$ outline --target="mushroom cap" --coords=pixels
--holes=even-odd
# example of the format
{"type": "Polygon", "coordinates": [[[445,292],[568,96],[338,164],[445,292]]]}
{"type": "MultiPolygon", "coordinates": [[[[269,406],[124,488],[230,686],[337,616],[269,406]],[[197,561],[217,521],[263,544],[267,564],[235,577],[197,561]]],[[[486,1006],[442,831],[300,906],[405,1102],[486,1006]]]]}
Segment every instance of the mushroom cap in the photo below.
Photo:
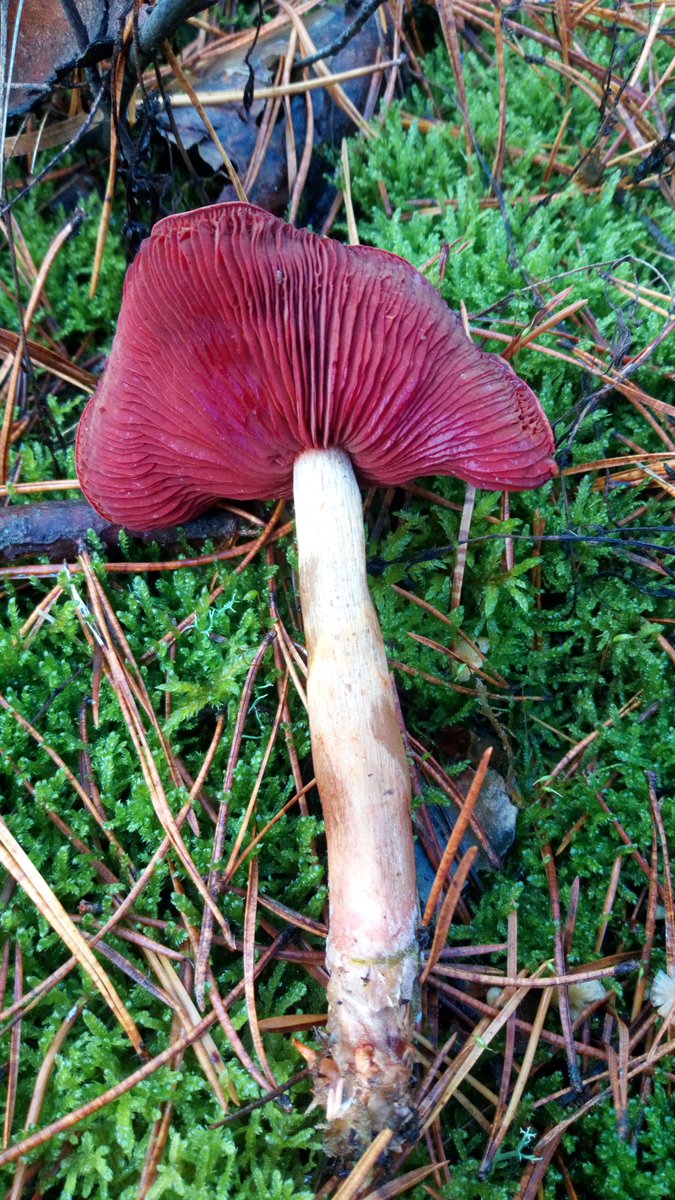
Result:
{"type": "Polygon", "coordinates": [[[105,373],[80,422],[76,450],[77,468],[84,495],[104,517],[131,528],[150,528],[185,521],[220,498],[263,499],[291,496],[294,460],[305,450],[337,447],[347,451],[362,484],[401,485],[420,475],[452,474],[484,489],[519,490],[541,485],[555,474],[553,433],[535,395],[502,358],[477,349],[431,284],[405,260],[379,249],[347,246],[294,227],[256,207],[233,202],[164,218],[156,225],[127,274],[117,332],[105,373]]]}

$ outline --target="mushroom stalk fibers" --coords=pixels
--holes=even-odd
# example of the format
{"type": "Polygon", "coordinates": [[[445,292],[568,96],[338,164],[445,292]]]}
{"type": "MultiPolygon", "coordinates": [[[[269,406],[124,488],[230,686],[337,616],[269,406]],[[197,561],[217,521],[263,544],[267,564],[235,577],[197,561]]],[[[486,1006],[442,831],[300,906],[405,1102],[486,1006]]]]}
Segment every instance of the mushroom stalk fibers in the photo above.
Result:
{"type": "Polygon", "coordinates": [[[310,450],[299,455],[294,468],[294,491],[302,608],[309,657],[307,695],[313,761],[326,826],[330,912],[327,952],[329,1056],[319,1061],[315,1074],[318,1099],[327,1107],[328,1149],[338,1155],[351,1155],[385,1125],[399,1130],[411,1114],[412,1027],[416,1015],[417,941],[417,899],[410,805],[410,779],[381,630],[367,586],[362,501],[349,458],[342,450],[310,450]]]}

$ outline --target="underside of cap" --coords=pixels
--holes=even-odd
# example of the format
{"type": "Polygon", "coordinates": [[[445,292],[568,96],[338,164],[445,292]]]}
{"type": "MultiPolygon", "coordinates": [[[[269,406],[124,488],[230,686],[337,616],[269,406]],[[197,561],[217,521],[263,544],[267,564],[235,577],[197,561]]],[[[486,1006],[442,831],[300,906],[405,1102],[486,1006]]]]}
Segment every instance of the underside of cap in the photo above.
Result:
{"type": "Polygon", "coordinates": [[[78,475],[86,498],[107,518],[131,528],[151,528],[186,520],[220,498],[265,499],[291,495],[293,463],[303,450],[338,447],[349,453],[362,484],[398,485],[424,474],[452,474],[483,488],[518,490],[542,485],[555,474],[553,433],[535,395],[503,359],[476,348],[433,287],[407,262],[382,250],[344,245],[295,228],[253,206],[237,203],[209,207],[159,221],[128,272],[117,332],[105,374],[80,423],[76,451],[78,475]]]}

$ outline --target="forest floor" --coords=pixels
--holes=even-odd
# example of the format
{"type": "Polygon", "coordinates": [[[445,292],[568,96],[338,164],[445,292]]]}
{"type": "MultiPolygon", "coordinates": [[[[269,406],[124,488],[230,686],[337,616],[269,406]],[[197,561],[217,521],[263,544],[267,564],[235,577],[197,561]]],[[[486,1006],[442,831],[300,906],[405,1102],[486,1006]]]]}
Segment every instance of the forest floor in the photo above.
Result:
{"type": "MultiPolygon", "coordinates": [[[[113,53],[47,84],[34,112],[11,115],[6,133],[0,257],[0,778],[0,1110],[5,1121],[0,1176],[8,1198],[381,1200],[398,1195],[490,1200],[665,1200],[674,1196],[675,915],[670,860],[675,840],[674,628],[675,404],[675,5],[574,0],[503,5],[476,0],[384,4],[356,31],[340,5],[268,3],[257,35],[255,8],[227,0],[159,33],[137,69],[133,50],[145,27],[125,6],[113,53]],[[416,1094],[420,1119],[403,1150],[387,1152],[387,1132],[350,1174],[327,1162],[300,1045],[317,1048],[325,1018],[326,855],[302,695],[302,647],[291,505],[221,506],[211,526],[144,540],[91,525],[74,472],[75,427],[111,350],[127,263],[157,217],[239,195],[318,232],[391,250],[414,263],[437,288],[482,348],[505,355],[539,396],[556,434],[560,475],[541,490],[506,497],[443,478],[365,495],[370,579],[409,741],[422,910],[436,896],[424,935],[416,1094]],[[457,815],[475,801],[489,760],[473,835],[493,843],[472,868],[469,839],[438,872],[457,815]],[[205,887],[217,887],[223,925],[205,918],[205,887]],[[455,871],[468,873],[461,897],[451,883],[455,871]],[[316,65],[297,66],[318,47],[325,53],[316,65]]],[[[19,45],[19,78],[50,78],[55,46],[19,45]]]]}

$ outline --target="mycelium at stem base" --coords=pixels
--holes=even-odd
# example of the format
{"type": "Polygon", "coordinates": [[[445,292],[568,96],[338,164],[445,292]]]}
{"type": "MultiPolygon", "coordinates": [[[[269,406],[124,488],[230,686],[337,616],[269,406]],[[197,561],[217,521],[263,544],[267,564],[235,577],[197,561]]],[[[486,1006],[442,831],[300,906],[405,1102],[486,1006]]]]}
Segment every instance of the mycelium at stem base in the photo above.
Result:
{"type": "Polygon", "coordinates": [[[349,1156],[385,1126],[400,1130],[411,1116],[412,1027],[416,1015],[417,943],[417,899],[410,805],[410,780],[380,627],[367,586],[362,502],[349,457],[339,449],[302,452],[294,466],[294,492],[303,618],[309,657],[307,696],[313,760],[326,828],[330,906],[330,927],[327,951],[329,1056],[319,1062],[316,1072],[317,1098],[327,1109],[329,1151],[339,1157],[349,1156]]]}

